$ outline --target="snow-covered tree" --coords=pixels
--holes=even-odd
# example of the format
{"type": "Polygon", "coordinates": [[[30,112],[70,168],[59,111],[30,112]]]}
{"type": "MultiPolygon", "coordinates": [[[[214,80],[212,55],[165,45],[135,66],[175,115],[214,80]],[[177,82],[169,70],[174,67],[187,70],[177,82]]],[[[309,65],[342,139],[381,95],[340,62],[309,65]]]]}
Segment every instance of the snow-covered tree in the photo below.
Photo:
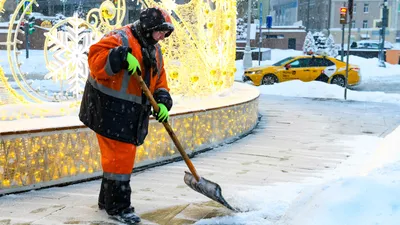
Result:
{"type": "MultiPolygon", "coordinates": [[[[54,26],[59,23],[66,19],[66,17],[64,15],[60,14],[56,14],[55,18],[51,20],[52,27],[53,26],[54,26]]],[[[65,24],[63,24],[56,29],[59,31],[66,31],[66,29],[65,24]]]]}
{"type": "Polygon", "coordinates": [[[237,36],[237,40],[245,40],[247,37],[247,24],[245,24],[243,19],[242,18],[238,18],[237,21],[237,29],[236,27],[237,34],[236,32],[237,36]]]}
{"type": "Polygon", "coordinates": [[[316,52],[317,48],[315,44],[315,41],[313,36],[311,32],[308,32],[303,45],[303,50],[304,54],[312,54],[316,52]]]}
{"type": "Polygon", "coordinates": [[[331,33],[327,39],[326,43],[326,47],[325,51],[329,56],[336,57],[338,54],[338,49],[336,44],[335,43],[333,36],[332,37],[331,33]]]}
{"type": "Polygon", "coordinates": [[[313,35],[315,42],[316,48],[319,49],[326,49],[326,43],[327,39],[324,33],[322,32],[315,32],[313,35]]]}
{"type": "MultiPolygon", "coordinates": [[[[237,40],[242,40],[246,39],[247,35],[247,31],[248,11],[248,0],[237,0],[236,5],[237,3],[237,40]]],[[[259,9],[259,1],[255,0],[252,1],[252,6],[250,7],[254,10],[251,10],[251,23],[253,23],[255,19],[259,18],[259,10],[255,10],[255,9],[259,9]]]]}
{"type": "Polygon", "coordinates": [[[77,13],[77,16],[80,18],[84,18],[86,17],[86,13],[83,9],[82,3],[80,0],[79,3],[77,7],[76,8],[75,13],[77,13]]]}
{"type": "MultiPolygon", "coordinates": [[[[248,4],[248,0],[237,0],[236,5],[237,3],[237,17],[239,18],[243,18],[246,24],[247,22],[247,18],[248,4]]],[[[251,20],[253,23],[253,19],[257,18],[259,17],[258,12],[258,10],[252,10],[251,15],[251,20]]],[[[259,5],[258,1],[254,0],[252,2],[252,9],[258,9],[259,5]]]]}

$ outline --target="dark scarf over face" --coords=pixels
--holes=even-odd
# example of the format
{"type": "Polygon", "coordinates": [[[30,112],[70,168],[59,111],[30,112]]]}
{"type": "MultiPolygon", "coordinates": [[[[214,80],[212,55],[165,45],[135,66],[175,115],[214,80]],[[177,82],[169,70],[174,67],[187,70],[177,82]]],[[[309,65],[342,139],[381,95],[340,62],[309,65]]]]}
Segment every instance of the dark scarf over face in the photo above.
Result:
{"type": "Polygon", "coordinates": [[[157,74],[158,72],[156,57],[156,53],[155,44],[158,44],[157,43],[152,37],[151,33],[144,33],[140,25],[140,21],[137,21],[132,24],[131,29],[132,32],[134,36],[139,42],[141,46],[142,54],[143,58],[143,62],[145,66],[147,71],[150,71],[151,68],[153,68],[153,76],[157,74]]]}

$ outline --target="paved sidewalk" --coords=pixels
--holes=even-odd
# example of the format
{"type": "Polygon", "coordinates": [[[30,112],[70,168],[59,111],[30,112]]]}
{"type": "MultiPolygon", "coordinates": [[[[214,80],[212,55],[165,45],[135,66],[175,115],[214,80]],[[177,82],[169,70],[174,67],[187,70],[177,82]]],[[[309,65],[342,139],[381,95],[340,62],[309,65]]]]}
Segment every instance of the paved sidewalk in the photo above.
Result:
{"type": "MultiPolygon", "coordinates": [[[[356,135],[384,136],[399,125],[400,117],[397,106],[387,104],[356,102],[343,102],[334,100],[294,98],[262,95],[259,102],[262,118],[257,128],[248,136],[236,142],[199,155],[192,159],[200,175],[221,185],[224,195],[228,202],[235,203],[235,192],[257,186],[267,186],[279,182],[302,182],[305,178],[318,177],[325,171],[332,170],[352,154],[351,140],[356,135]]],[[[167,225],[192,224],[201,219],[224,215],[228,215],[232,213],[186,186],[183,181],[184,172],[187,168],[184,162],[178,162],[132,174],[131,183],[133,192],[132,203],[143,220],[142,224],[156,224],[167,225]]],[[[0,224],[77,224],[102,225],[119,224],[107,218],[105,213],[97,208],[97,199],[100,181],[93,181],[59,188],[54,188],[0,197],[0,224]]]]}

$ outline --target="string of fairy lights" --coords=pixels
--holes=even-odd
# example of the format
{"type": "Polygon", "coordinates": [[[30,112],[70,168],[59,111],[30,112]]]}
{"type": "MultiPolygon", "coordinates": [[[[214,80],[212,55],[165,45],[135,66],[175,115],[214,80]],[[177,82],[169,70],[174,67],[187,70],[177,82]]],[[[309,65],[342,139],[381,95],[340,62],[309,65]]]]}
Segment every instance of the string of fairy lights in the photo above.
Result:
{"type": "MultiPolygon", "coordinates": [[[[140,0],[143,7],[157,6],[168,9],[173,17],[173,22],[177,28],[172,37],[161,43],[164,56],[164,62],[171,88],[171,92],[176,95],[193,96],[207,96],[231,87],[234,81],[234,74],[236,70],[234,61],[235,57],[236,1],[232,0],[216,1],[209,0],[205,1],[194,0],[186,4],[178,4],[173,0],[154,1],[150,0],[140,0]]],[[[25,34],[20,24],[25,21],[27,10],[33,6],[40,7],[36,0],[20,1],[11,18],[6,42],[8,60],[13,79],[20,90],[16,92],[8,83],[7,79],[1,74],[1,81],[9,92],[17,101],[41,103],[46,102],[79,101],[85,81],[88,75],[86,57],[88,46],[97,41],[105,33],[122,26],[126,13],[126,4],[125,0],[112,1],[108,0],[103,1],[99,8],[94,8],[88,11],[85,19],[74,16],[60,21],[45,33],[43,56],[48,73],[44,75],[44,80],[53,80],[55,84],[60,84],[61,91],[51,94],[38,88],[33,88],[28,80],[29,76],[21,67],[24,63],[21,59],[22,51],[17,47],[24,42],[20,39],[25,35],[13,35],[13,32],[25,34]],[[61,27],[68,27],[64,31],[61,27]]]]}
{"type": "MultiPolygon", "coordinates": [[[[51,95],[32,87],[22,67],[22,52],[18,47],[22,42],[21,35],[12,35],[13,32],[21,32],[21,22],[25,20],[27,9],[31,6],[40,7],[35,0],[31,0],[23,11],[25,1],[21,1],[16,8],[10,22],[9,33],[7,39],[7,55],[14,82],[12,86],[0,66],[0,87],[5,87],[11,100],[0,104],[0,121],[6,121],[71,115],[75,115],[79,106],[80,85],[85,82],[88,74],[85,55],[88,47],[105,33],[121,26],[126,12],[125,0],[103,1],[100,7],[89,10],[85,18],[69,17],[60,21],[45,33],[44,50],[44,66],[49,71],[44,77],[62,85],[68,82],[69,86],[61,88],[64,92],[51,95]]],[[[171,90],[174,95],[185,97],[205,97],[231,88],[234,82],[236,41],[236,0],[193,0],[186,4],[178,4],[173,0],[154,1],[150,0],[141,0],[144,7],[157,6],[170,10],[176,29],[172,36],[162,43],[164,61],[171,90]]],[[[8,136],[0,141],[0,190],[37,184],[78,175],[87,175],[101,171],[99,151],[90,151],[98,146],[93,132],[83,129],[39,133],[32,135],[22,135],[8,136]]],[[[189,151],[234,137],[244,133],[253,127],[257,120],[258,101],[252,101],[215,110],[173,116],[170,122],[175,130],[185,130],[177,134],[185,149],[189,151]]],[[[137,149],[136,163],[177,155],[176,149],[160,123],[150,122],[149,133],[144,144],[137,149]]],[[[0,0],[0,12],[5,1],[0,0]]]]}

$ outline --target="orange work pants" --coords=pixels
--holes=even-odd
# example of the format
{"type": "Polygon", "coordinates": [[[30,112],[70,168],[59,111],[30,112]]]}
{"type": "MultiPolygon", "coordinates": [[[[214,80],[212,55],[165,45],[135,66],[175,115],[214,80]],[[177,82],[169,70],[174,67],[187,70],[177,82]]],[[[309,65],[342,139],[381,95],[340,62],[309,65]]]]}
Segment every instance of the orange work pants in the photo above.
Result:
{"type": "Polygon", "coordinates": [[[134,166],[135,157],[136,153],[136,146],[132,144],[110,139],[101,135],[96,134],[101,152],[101,160],[103,171],[104,172],[115,174],[131,174],[134,166]]]}

